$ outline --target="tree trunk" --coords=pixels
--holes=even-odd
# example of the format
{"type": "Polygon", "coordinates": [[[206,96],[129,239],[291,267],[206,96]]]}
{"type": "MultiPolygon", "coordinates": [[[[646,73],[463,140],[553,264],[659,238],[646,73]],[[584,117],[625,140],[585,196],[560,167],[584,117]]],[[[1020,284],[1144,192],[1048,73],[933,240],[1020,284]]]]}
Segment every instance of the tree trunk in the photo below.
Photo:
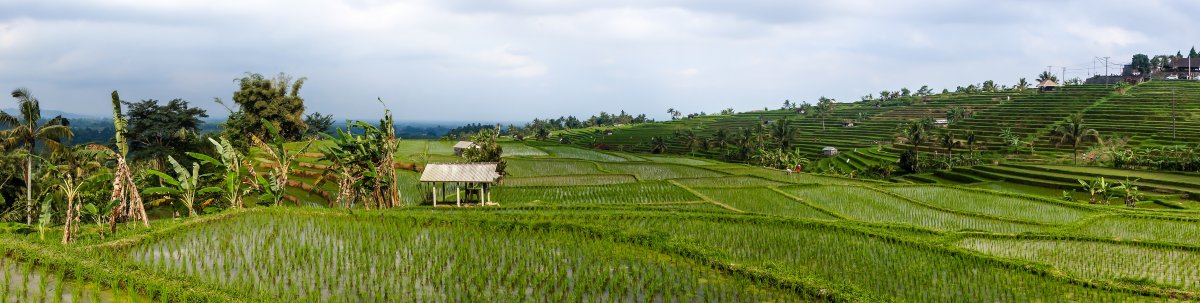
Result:
{"type": "MultiPolygon", "coordinates": [[[[25,176],[26,194],[26,224],[32,224],[32,220],[33,212],[32,207],[33,203],[32,190],[32,155],[27,155],[26,158],[25,176]]],[[[32,149],[29,151],[32,152],[32,149]]]]}
{"type": "Polygon", "coordinates": [[[72,238],[72,224],[74,212],[73,205],[74,207],[74,197],[68,195],[68,200],[67,211],[63,231],[62,244],[67,244],[71,242],[72,238]]]}

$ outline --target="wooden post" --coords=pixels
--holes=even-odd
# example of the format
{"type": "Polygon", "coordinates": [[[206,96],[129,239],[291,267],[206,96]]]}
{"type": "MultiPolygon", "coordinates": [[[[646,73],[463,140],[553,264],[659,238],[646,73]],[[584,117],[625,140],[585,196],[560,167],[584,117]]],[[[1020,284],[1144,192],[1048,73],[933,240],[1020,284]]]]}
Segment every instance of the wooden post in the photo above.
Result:
{"type": "Polygon", "coordinates": [[[484,206],[486,205],[484,199],[484,190],[482,186],[482,184],[479,190],[479,200],[480,206],[484,206]]]}
{"type": "Polygon", "coordinates": [[[431,189],[433,200],[433,205],[436,209],[437,203],[437,187],[438,186],[434,185],[430,187],[431,189]]]}
{"type": "Polygon", "coordinates": [[[456,189],[455,194],[456,192],[456,205],[459,207],[461,207],[461,196],[460,187],[459,183],[456,182],[455,189],[456,189]]]}

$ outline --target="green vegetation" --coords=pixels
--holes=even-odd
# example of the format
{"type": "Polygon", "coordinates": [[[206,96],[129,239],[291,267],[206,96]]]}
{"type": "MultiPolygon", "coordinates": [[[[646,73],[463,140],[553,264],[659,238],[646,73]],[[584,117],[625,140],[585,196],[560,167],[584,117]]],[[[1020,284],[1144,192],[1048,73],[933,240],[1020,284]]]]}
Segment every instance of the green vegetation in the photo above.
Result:
{"type": "MultiPolygon", "coordinates": [[[[1200,300],[1200,191],[1199,156],[1185,131],[1166,137],[1166,130],[1194,123],[1188,110],[1154,110],[1136,102],[1158,102],[1166,90],[1200,91],[1196,84],[1140,84],[1117,91],[1100,86],[1072,85],[1048,92],[1003,87],[991,81],[936,95],[930,89],[886,91],[854,103],[787,103],[779,110],[684,115],[672,108],[673,121],[655,123],[625,113],[578,119],[537,120],[534,128],[467,126],[452,135],[476,145],[456,150],[454,142],[397,139],[389,109],[378,124],[355,121],[318,141],[301,124],[326,124],[321,114],[300,122],[304,102],[286,76],[270,80],[252,74],[240,80],[235,97],[243,114],[218,136],[183,132],[190,145],[159,153],[127,141],[160,126],[130,128],[114,91],[115,146],[58,146],[37,135],[32,144],[23,128],[66,128],[66,124],[12,125],[0,161],[0,194],[6,207],[0,214],[0,301],[275,302],[281,301],[794,302],[1146,302],[1200,300]],[[439,162],[498,163],[499,182],[420,183],[428,164],[439,162]],[[1104,109],[1146,110],[1146,127],[1115,128],[1104,109]],[[493,204],[430,203],[439,185],[450,202],[488,187],[493,204]],[[262,100],[281,100],[289,105],[260,111],[254,122],[245,111],[262,100]],[[821,155],[825,146],[837,146],[839,154],[821,155]],[[155,156],[125,158],[136,151],[155,156]],[[1176,118],[1167,129],[1164,113],[1176,118]]],[[[182,100],[168,104],[173,115],[196,116],[182,100]]],[[[22,107],[37,108],[25,91],[22,107]]]]}

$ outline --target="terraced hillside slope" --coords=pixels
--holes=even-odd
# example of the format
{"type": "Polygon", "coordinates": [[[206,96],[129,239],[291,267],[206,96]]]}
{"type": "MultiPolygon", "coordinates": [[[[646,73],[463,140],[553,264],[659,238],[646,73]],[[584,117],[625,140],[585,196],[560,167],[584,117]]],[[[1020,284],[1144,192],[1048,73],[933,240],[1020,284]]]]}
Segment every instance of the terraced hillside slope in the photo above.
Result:
{"type": "MultiPolygon", "coordinates": [[[[777,170],[689,157],[601,151],[559,144],[506,142],[508,172],[493,196],[499,206],[478,207],[430,206],[421,190],[403,191],[413,197],[406,207],[385,210],[327,209],[319,203],[234,210],[183,220],[155,220],[149,229],[122,227],[122,233],[99,239],[88,223],[76,244],[62,247],[31,234],[0,233],[0,269],[9,272],[0,293],[8,301],[50,300],[75,296],[155,301],[237,302],[242,301],[521,301],[920,302],[1124,302],[1187,301],[1200,299],[1200,281],[1194,273],[1200,262],[1200,211],[1136,208],[1059,201],[1046,196],[1009,193],[963,186],[928,184],[900,185],[811,174],[790,174],[777,170]],[[29,283],[47,276],[66,282],[29,283]]],[[[409,141],[403,159],[450,159],[440,141],[409,141]]],[[[1147,184],[1200,190],[1193,181],[1146,173],[1147,184]]],[[[1004,166],[1013,169],[1079,174],[1077,166],[1004,166]]],[[[298,167],[320,162],[308,156],[298,167]]]]}

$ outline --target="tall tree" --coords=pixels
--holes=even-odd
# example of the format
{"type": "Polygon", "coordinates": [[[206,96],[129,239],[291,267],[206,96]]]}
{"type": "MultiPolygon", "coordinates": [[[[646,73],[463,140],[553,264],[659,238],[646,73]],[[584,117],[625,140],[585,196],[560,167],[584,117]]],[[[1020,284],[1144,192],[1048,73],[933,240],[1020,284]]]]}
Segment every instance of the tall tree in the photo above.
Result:
{"type": "Polygon", "coordinates": [[[0,110],[0,124],[11,128],[3,132],[8,146],[21,146],[26,150],[24,174],[26,206],[26,224],[32,224],[34,215],[33,204],[33,195],[34,157],[37,153],[38,143],[42,142],[48,150],[56,150],[60,148],[62,140],[69,140],[73,136],[67,119],[57,116],[41,125],[41,113],[39,100],[33,96],[27,88],[17,88],[10,94],[18,101],[19,116],[14,116],[0,110]]]}
{"type": "Polygon", "coordinates": [[[1132,56],[1131,64],[1132,68],[1144,74],[1150,73],[1151,68],[1151,60],[1147,55],[1143,54],[1136,54],[1132,56]]]}
{"type": "Polygon", "coordinates": [[[321,133],[327,133],[333,125],[333,119],[332,115],[324,115],[319,112],[314,112],[305,116],[304,121],[308,127],[305,132],[305,137],[319,137],[321,133]]]}
{"type": "Polygon", "coordinates": [[[1072,146],[1074,158],[1074,162],[1077,166],[1079,157],[1078,152],[1079,145],[1089,139],[1093,139],[1102,143],[1099,132],[1093,129],[1086,127],[1082,113],[1077,113],[1069,116],[1059,125],[1055,128],[1054,133],[1060,136],[1060,143],[1066,143],[1072,146]]]}
{"type": "Polygon", "coordinates": [[[823,131],[825,128],[825,121],[832,113],[835,109],[836,105],[835,100],[827,98],[823,96],[820,97],[816,107],[817,114],[821,121],[823,131]]]}
{"type": "Polygon", "coordinates": [[[127,108],[126,115],[128,123],[126,136],[134,151],[131,156],[134,160],[141,159],[154,159],[159,168],[162,168],[167,156],[181,157],[185,150],[193,150],[198,146],[193,139],[203,123],[201,119],[209,116],[203,108],[190,107],[187,101],[182,99],[174,99],[164,104],[160,105],[158,100],[149,99],[138,102],[123,102],[127,108]]]}
{"type": "Polygon", "coordinates": [[[121,103],[118,92],[114,90],[111,94],[115,135],[114,139],[117,150],[110,150],[117,162],[114,172],[113,185],[111,200],[120,202],[112,208],[109,216],[110,232],[115,232],[117,223],[121,218],[132,217],[141,219],[145,227],[149,227],[148,218],[145,213],[144,206],[141,196],[133,177],[133,173],[126,158],[129,152],[129,146],[127,138],[128,124],[121,110],[121,103]]]}
{"type": "Polygon", "coordinates": [[[1026,81],[1026,78],[1021,77],[1023,78],[1020,78],[1016,85],[1017,92],[1018,91],[1023,91],[1028,88],[1030,84],[1026,81]]]}
{"type": "Polygon", "coordinates": [[[727,157],[726,148],[729,143],[730,143],[732,138],[727,130],[722,127],[714,132],[712,139],[711,138],[712,145],[717,147],[720,151],[723,160],[727,157]]]}
{"type": "Polygon", "coordinates": [[[1039,75],[1037,79],[1038,82],[1041,82],[1045,80],[1049,80],[1057,82],[1058,81],[1057,77],[1048,71],[1045,71],[1040,74],[1039,75]]]}
{"type": "Polygon", "coordinates": [[[790,119],[786,118],[779,120],[771,126],[771,137],[776,145],[782,150],[786,151],[791,149],[793,137],[795,137],[796,129],[791,127],[791,123],[790,119]]]}
{"type": "Polygon", "coordinates": [[[283,73],[269,79],[260,74],[250,73],[244,77],[237,80],[239,88],[234,93],[232,98],[238,109],[235,114],[231,114],[225,125],[225,131],[227,136],[236,143],[240,141],[247,141],[252,136],[263,138],[268,136],[264,123],[272,123],[284,140],[296,140],[301,138],[307,128],[303,116],[305,108],[304,99],[299,96],[299,92],[305,82],[306,78],[295,79],[283,73]]]}

